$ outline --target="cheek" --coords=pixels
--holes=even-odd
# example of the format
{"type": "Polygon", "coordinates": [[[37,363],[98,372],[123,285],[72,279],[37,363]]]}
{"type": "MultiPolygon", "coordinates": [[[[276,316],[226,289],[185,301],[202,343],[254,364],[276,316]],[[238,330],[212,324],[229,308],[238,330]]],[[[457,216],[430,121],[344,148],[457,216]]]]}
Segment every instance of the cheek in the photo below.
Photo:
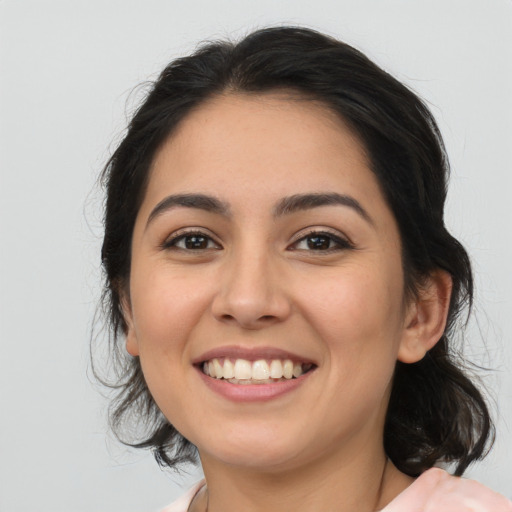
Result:
{"type": "Polygon", "coordinates": [[[364,269],[354,269],[350,272],[345,272],[339,276],[334,275],[327,279],[315,280],[304,290],[307,294],[311,314],[319,317],[324,317],[324,322],[342,330],[349,329],[362,330],[366,328],[371,329],[377,326],[385,327],[397,327],[401,313],[401,306],[403,298],[402,280],[400,275],[393,277],[376,268],[371,271],[364,269]]]}
{"type": "Polygon", "coordinates": [[[134,276],[131,284],[132,304],[136,332],[142,357],[161,357],[162,353],[172,353],[175,361],[175,354],[178,349],[182,350],[190,333],[198,322],[201,316],[209,305],[211,292],[205,287],[205,281],[192,278],[186,275],[181,275],[174,272],[164,271],[155,268],[147,273],[134,276]]]}
{"type": "Polygon", "coordinates": [[[191,407],[186,407],[185,399],[190,395],[188,379],[192,370],[189,340],[194,336],[194,331],[208,304],[208,291],[195,279],[172,272],[157,263],[144,272],[140,271],[132,276],[131,287],[133,317],[141,365],[145,380],[152,396],[160,409],[176,428],[181,431],[187,431],[186,427],[190,422],[189,415],[200,414],[191,407]]]}
{"type": "Polygon", "coordinates": [[[334,367],[339,367],[340,371],[352,373],[362,366],[378,368],[386,359],[391,367],[394,365],[403,328],[401,309],[403,299],[401,269],[396,267],[386,268],[376,264],[372,266],[353,266],[338,275],[333,274],[329,279],[314,279],[305,287],[303,304],[310,323],[328,346],[331,359],[330,364],[334,367]]]}

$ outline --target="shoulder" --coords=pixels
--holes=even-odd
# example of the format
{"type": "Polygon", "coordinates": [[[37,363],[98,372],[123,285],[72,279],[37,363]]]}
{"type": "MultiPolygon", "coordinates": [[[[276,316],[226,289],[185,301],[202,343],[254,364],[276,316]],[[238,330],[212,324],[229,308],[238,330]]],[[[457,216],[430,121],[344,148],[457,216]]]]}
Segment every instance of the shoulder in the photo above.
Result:
{"type": "Polygon", "coordinates": [[[481,484],[472,480],[452,476],[447,472],[437,468],[432,468],[424,473],[408,488],[384,508],[381,512],[469,512],[477,510],[481,512],[512,512],[512,502],[481,484]]]}
{"type": "Polygon", "coordinates": [[[195,484],[195,485],[179,498],[171,504],[160,511],[161,512],[187,512],[188,509],[194,497],[201,488],[205,485],[205,481],[201,480],[195,484]]]}

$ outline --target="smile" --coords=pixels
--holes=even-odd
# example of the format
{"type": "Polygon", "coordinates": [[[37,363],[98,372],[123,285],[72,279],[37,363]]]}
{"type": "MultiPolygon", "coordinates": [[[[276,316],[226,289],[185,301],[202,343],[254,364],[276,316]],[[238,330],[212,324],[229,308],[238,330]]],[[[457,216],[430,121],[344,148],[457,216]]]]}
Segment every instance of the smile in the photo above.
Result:
{"type": "Polygon", "coordinates": [[[309,363],[305,363],[295,362],[290,359],[274,359],[270,360],[262,359],[251,361],[246,359],[214,358],[202,363],[201,368],[204,374],[215,379],[222,379],[232,384],[249,385],[254,384],[258,385],[276,383],[298,378],[309,371],[313,368],[313,364],[309,363]]]}
{"type": "Polygon", "coordinates": [[[305,382],[310,380],[319,364],[306,355],[302,355],[271,347],[244,347],[232,345],[230,346],[217,347],[198,356],[192,362],[201,381],[214,393],[230,401],[240,403],[269,401],[294,392],[304,386],[305,382]]]}

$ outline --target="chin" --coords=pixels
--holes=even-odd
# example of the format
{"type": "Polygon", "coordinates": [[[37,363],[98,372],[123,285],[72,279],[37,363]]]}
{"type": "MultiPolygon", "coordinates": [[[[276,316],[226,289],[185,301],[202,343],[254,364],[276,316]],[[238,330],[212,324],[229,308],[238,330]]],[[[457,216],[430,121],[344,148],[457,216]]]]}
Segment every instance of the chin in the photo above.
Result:
{"type": "Polygon", "coordinates": [[[200,455],[214,458],[222,463],[246,469],[271,471],[283,469],[293,464],[304,451],[304,447],[299,447],[291,439],[298,439],[294,436],[267,430],[266,433],[256,429],[252,432],[241,431],[239,436],[231,432],[228,440],[224,437],[216,442],[211,436],[205,444],[209,449],[203,450],[199,444],[198,448],[200,455]]]}

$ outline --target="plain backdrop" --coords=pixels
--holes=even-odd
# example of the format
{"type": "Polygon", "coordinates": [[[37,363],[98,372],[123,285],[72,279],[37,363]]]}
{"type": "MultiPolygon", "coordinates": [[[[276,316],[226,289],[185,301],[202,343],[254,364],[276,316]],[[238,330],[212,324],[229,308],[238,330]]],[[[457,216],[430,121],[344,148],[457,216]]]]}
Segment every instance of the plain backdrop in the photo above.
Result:
{"type": "Polygon", "coordinates": [[[106,404],[91,377],[88,348],[94,314],[100,293],[101,193],[94,181],[126,125],[126,116],[138,98],[128,93],[140,82],[152,78],[172,59],[192,51],[200,40],[239,36],[269,24],[300,24],[327,32],[358,47],[428,100],[445,137],[453,168],[446,223],[466,245],[473,260],[477,278],[476,320],[469,325],[467,351],[475,361],[493,369],[484,378],[493,394],[493,411],[497,418],[498,439],[493,453],[483,462],[472,467],[468,474],[512,498],[512,206],[512,2],[508,0],[189,0],[86,0],[0,0],[0,280],[0,512],[83,512],[152,512],[175,498],[199,476],[194,469],[182,476],[161,472],[149,453],[136,453],[118,444],[107,431],[106,404]]]}

